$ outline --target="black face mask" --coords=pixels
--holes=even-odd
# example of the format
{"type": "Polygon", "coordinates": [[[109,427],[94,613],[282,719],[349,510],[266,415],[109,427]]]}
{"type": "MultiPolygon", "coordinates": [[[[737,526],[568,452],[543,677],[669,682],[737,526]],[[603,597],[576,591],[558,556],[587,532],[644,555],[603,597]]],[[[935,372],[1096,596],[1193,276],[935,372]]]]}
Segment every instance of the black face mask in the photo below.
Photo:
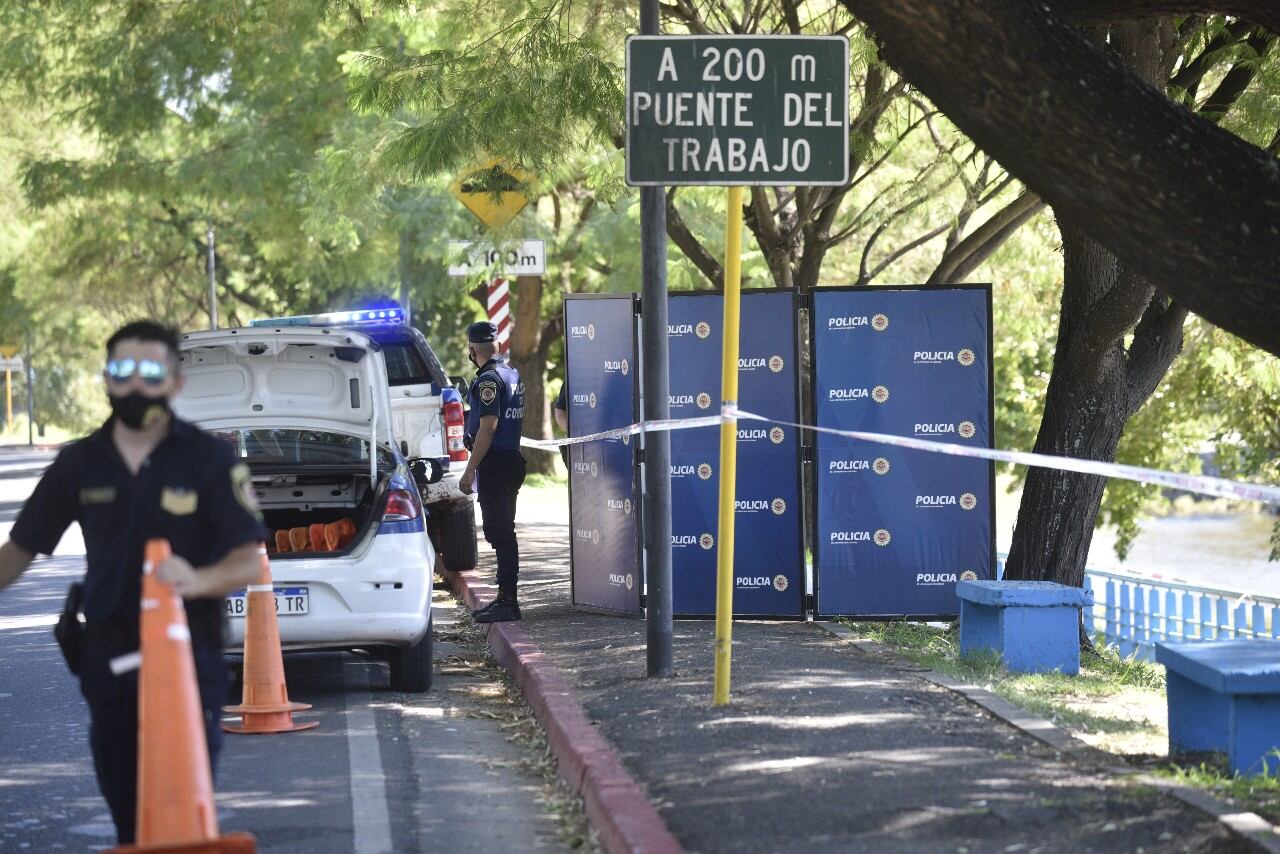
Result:
{"type": "Polygon", "coordinates": [[[149,427],[170,414],[169,400],[165,397],[149,397],[137,391],[122,397],[108,395],[113,415],[129,428],[137,430],[149,427]]]}
{"type": "Polygon", "coordinates": [[[473,352],[469,350],[468,353],[468,359],[475,368],[479,369],[480,365],[476,360],[473,352]]]}

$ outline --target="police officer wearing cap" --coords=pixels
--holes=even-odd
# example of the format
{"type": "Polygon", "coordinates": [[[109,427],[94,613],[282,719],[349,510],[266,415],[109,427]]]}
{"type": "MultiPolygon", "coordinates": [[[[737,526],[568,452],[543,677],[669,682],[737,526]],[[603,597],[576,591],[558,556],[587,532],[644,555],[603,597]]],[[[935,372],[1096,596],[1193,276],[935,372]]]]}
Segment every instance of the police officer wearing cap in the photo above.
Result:
{"type": "Polygon", "coordinates": [[[524,387],[517,371],[496,355],[496,325],[483,320],[467,328],[468,358],[479,370],[469,389],[465,439],[472,453],[458,485],[463,493],[477,492],[483,518],[483,533],[496,554],[499,594],[492,603],[472,614],[478,623],[517,621],[521,616],[517,598],[519,559],[515,528],[516,498],[525,477],[525,461],[519,450],[524,410],[524,387]]]}
{"type": "Polygon", "coordinates": [[[178,331],[147,320],[122,326],[108,341],[105,378],[112,416],[96,433],[64,447],[42,477],[0,549],[0,589],[17,579],[38,553],[52,554],[68,525],[79,522],[87,553],[83,592],[84,634],[77,653],[67,652],[68,663],[77,675],[92,718],[89,737],[98,782],[110,809],[120,844],[135,841],[138,714],[138,671],[111,666],[139,649],[139,614],[144,543],[151,538],[169,539],[174,554],[154,572],[184,598],[211,766],[216,767],[221,741],[219,722],[229,685],[222,647],[224,594],[254,582],[260,570],[260,548],[266,533],[253,495],[249,469],[231,445],[174,416],[169,403],[183,385],[178,362],[178,331]]]}

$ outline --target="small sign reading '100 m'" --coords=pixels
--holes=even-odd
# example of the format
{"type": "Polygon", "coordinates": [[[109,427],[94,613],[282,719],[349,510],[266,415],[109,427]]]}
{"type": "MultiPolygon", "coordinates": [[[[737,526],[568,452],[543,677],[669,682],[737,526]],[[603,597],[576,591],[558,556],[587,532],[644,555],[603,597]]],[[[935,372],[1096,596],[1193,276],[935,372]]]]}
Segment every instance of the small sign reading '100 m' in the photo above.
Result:
{"type": "Polygon", "coordinates": [[[627,184],[635,185],[839,185],[848,181],[848,41],[842,36],[633,36],[627,41],[626,156],[627,184]]]}

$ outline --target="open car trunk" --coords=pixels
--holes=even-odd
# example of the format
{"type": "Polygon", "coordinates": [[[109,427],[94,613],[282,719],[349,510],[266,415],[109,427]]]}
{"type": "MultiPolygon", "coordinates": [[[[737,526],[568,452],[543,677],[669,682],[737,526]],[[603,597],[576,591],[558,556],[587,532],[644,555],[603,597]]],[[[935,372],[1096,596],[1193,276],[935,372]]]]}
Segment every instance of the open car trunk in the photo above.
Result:
{"type": "Polygon", "coordinates": [[[379,471],[376,483],[371,480],[368,468],[359,465],[353,466],[297,467],[287,471],[279,466],[255,466],[251,464],[254,491],[269,531],[268,550],[274,558],[305,557],[339,557],[355,551],[380,521],[385,503],[389,471],[379,471]]]}
{"type": "Polygon", "coordinates": [[[228,441],[250,468],[253,489],[270,533],[267,546],[274,556],[341,556],[360,549],[382,518],[391,473],[396,469],[386,367],[379,346],[364,334],[353,330],[290,327],[211,330],[184,334],[180,355],[186,383],[173,403],[178,414],[228,441]]]}

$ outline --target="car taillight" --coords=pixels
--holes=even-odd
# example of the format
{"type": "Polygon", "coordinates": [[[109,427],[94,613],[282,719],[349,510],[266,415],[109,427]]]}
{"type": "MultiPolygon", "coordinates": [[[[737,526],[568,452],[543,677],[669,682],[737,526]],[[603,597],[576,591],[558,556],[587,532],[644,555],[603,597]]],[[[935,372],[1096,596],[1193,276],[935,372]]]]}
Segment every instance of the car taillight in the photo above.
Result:
{"type": "Polygon", "coordinates": [[[466,461],[469,456],[464,444],[464,430],[465,418],[462,403],[454,401],[443,403],[446,439],[446,447],[450,461],[466,461]]]}
{"type": "Polygon", "coordinates": [[[400,522],[415,519],[420,515],[421,508],[417,496],[407,490],[393,489],[388,496],[383,518],[383,522],[400,522]]]}

